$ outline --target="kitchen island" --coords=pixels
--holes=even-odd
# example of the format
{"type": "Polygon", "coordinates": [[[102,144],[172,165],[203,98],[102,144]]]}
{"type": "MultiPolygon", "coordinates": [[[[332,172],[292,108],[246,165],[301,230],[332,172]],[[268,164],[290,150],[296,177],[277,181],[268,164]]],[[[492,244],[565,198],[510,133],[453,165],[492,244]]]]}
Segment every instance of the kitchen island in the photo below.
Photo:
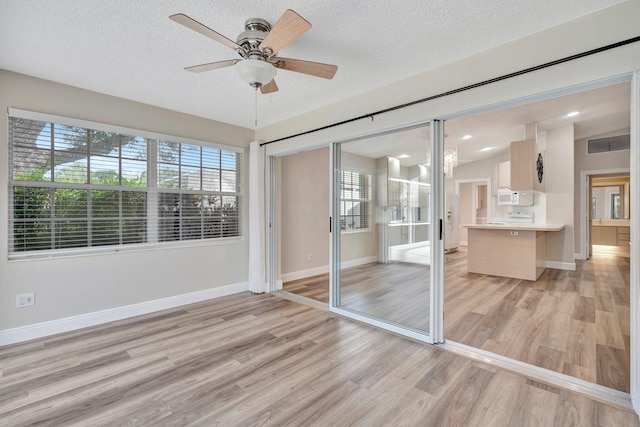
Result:
{"type": "Polygon", "coordinates": [[[499,224],[467,224],[462,226],[468,228],[468,272],[536,281],[544,271],[546,263],[546,233],[562,231],[565,226],[560,224],[507,223],[499,224]]]}

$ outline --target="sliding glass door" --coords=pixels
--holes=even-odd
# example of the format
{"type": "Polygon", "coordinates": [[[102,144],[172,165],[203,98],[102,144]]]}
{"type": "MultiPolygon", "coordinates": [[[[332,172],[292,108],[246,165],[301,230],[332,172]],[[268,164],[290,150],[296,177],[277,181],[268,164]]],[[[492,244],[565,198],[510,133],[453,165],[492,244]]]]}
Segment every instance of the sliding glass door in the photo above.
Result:
{"type": "Polygon", "coordinates": [[[440,217],[434,203],[431,160],[431,144],[430,125],[419,126],[335,144],[333,151],[333,285],[332,309],[353,315],[387,328],[413,332],[423,338],[431,335],[431,297],[434,242],[440,247],[438,228],[434,222],[440,217]]]}

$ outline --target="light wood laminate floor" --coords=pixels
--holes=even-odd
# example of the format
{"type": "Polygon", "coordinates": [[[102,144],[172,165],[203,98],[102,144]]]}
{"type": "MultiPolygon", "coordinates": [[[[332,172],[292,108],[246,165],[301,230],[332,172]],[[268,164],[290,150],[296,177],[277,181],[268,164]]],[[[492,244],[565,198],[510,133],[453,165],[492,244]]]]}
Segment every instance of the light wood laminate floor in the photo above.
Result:
{"type": "Polygon", "coordinates": [[[241,294],[0,348],[0,426],[44,425],[239,426],[269,425],[312,426],[525,426],[640,426],[635,414],[489,366],[310,307],[270,295],[241,294]]]}
{"type": "MultiPolygon", "coordinates": [[[[630,363],[629,257],[596,254],[588,261],[577,261],[577,271],[547,269],[537,281],[530,281],[467,273],[465,252],[448,255],[445,262],[444,323],[444,338],[629,393],[630,363]]],[[[423,329],[427,324],[428,315],[427,266],[405,265],[406,271],[401,281],[388,281],[387,277],[399,277],[403,264],[380,264],[374,263],[342,271],[344,293],[343,305],[380,317],[423,329]],[[416,269],[422,269],[422,276],[415,276],[416,269]],[[377,274],[382,280],[374,280],[377,274]]],[[[328,303],[328,275],[323,275],[284,284],[285,290],[328,303]]]]}

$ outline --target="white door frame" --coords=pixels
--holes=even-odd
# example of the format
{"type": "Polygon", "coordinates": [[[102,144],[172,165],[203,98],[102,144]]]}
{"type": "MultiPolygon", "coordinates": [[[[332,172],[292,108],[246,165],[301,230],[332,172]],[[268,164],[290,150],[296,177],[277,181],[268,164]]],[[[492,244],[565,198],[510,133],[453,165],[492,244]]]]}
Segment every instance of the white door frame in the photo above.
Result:
{"type": "MultiPolygon", "coordinates": [[[[455,193],[460,201],[460,185],[468,183],[474,184],[473,186],[474,190],[472,196],[472,205],[475,206],[477,201],[477,188],[478,184],[483,184],[487,186],[487,219],[491,218],[492,214],[493,214],[492,210],[491,195],[491,188],[492,183],[491,177],[485,178],[461,179],[455,179],[455,193]]],[[[458,218],[460,218],[460,214],[458,212],[458,218]]],[[[461,240],[458,244],[462,244],[461,240]]],[[[474,218],[474,224],[475,222],[475,216],[474,218]]],[[[465,245],[466,247],[466,240],[465,245]]]]}
{"type": "Polygon", "coordinates": [[[588,259],[589,253],[590,230],[589,223],[589,211],[588,207],[591,202],[589,198],[589,178],[593,176],[611,174],[630,174],[630,168],[618,168],[616,169],[582,170],[580,174],[580,189],[579,193],[580,197],[579,203],[580,207],[579,224],[577,224],[575,228],[579,231],[579,252],[573,255],[575,259],[585,260],[588,259]]]}
{"type": "Polygon", "coordinates": [[[640,265],[640,224],[638,220],[638,214],[640,207],[640,112],[640,71],[635,71],[631,83],[630,161],[630,188],[635,189],[630,201],[631,222],[630,273],[630,333],[631,375],[630,384],[632,404],[637,414],[640,414],[640,330],[638,323],[640,319],[640,265]]]}

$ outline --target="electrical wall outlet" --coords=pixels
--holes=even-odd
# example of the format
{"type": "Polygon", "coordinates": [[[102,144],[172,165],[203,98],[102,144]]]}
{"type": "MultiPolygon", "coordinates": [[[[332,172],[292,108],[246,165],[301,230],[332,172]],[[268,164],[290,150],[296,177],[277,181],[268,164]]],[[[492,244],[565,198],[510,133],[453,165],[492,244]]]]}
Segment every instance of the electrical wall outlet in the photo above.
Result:
{"type": "Polygon", "coordinates": [[[16,307],[19,308],[29,306],[33,306],[35,303],[35,294],[32,292],[29,293],[19,294],[16,297],[16,307]]]}

